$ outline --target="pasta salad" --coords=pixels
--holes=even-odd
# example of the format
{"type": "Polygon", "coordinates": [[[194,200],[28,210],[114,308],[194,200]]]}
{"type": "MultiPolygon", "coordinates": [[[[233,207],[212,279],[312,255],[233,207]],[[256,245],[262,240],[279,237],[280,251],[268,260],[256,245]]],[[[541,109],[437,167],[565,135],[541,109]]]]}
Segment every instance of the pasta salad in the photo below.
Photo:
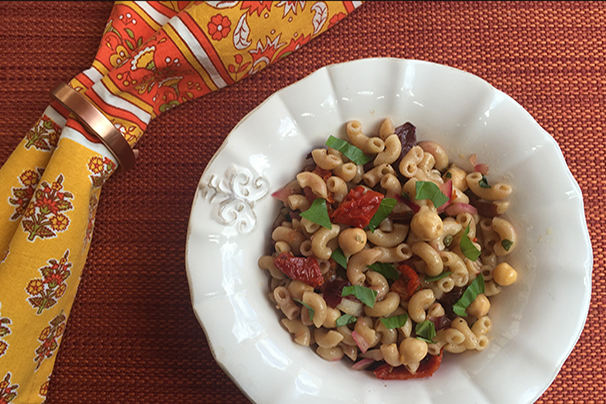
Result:
{"type": "Polygon", "coordinates": [[[409,122],[395,128],[391,119],[385,119],[376,135],[365,135],[360,121],[352,120],[346,124],[347,141],[329,136],[324,147],[315,148],[308,157],[308,165],[287,185],[272,195],[284,203],[272,230],[273,250],[258,260],[259,267],[268,271],[270,288],[269,297],[283,316],[281,322],[297,344],[312,347],[320,357],[329,361],[350,360],[353,369],[371,371],[377,378],[403,380],[431,376],[439,367],[445,352],[455,354],[467,351],[482,351],[489,345],[492,322],[490,318],[491,297],[516,281],[517,272],[507,261],[507,257],[517,246],[516,228],[503,216],[509,206],[508,197],[513,190],[508,183],[490,183],[488,165],[477,162],[476,154],[471,156],[468,170],[453,164],[441,144],[430,141],[417,141],[415,126],[409,122]]]}

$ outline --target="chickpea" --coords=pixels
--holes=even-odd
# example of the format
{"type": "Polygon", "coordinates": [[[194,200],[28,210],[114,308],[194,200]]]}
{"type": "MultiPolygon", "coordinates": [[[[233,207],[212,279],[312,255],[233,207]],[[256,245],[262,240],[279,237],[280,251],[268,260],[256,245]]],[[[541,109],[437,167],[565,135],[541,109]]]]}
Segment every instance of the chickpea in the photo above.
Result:
{"type": "Polygon", "coordinates": [[[517,271],[507,263],[503,262],[496,266],[493,271],[493,278],[495,282],[499,285],[504,286],[508,286],[514,283],[517,279],[517,271]]]}
{"type": "Polygon", "coordinates": [[[489,300],[485,294],[479,294],[476,298],[468,307],[466,311],[470,315],[478,318],[483,317],[487,315],[490,309],[491,305],[489,300]]]}
{"type": "Polygon", "coordinates": [[[428,348],[427,343],[416,338],[408,337],[403,340],[400,344],[399,349],[401,360],[404,365],[407,365],[419,362],[427,355],[428,348]]]}
{"type": "Polygon", "coordinates": [[[437,213],[426,206],[422,206],[417,214],[414,215],[411,222],[411,230],[420,238],[424,241],[428,241],[436,239],[443,234],[443,222],[437,213]]]}
{"type": "Polygon", "coordinates": [[[339,234],[338,241],[341,248],[345,256],[348,257],[362,250],[365,246],[367,242],[367,237],[366,233],[363,229],[357,228],[349,228],[344,230],[339,234]]]}

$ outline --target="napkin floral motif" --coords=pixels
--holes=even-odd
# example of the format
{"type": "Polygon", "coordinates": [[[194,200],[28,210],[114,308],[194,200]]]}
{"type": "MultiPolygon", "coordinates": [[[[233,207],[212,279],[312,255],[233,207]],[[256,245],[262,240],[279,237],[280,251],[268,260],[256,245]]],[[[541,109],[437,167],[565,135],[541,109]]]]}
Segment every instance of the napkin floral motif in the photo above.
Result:
{"type": "Polygon", "coordinates": [[[75,197],[71,192],[63,190],[63,175],[59,175],[51,184],[45,181],[42,182],[34,194],[33,205],[29,205],[21,222],[24,230],[29,233],[28,241],[32,241],[37,237],[42,239],[52,237],[56,237],[57,233],[64,231],[68,228],[70,221],[68,217],[63,212],[73,209],[73,204],[69,201],[75,197]]]}
{"type": "Polygon", "coordinates": [[[8,343],[6,341],[2,340],[11,333],[10,324],[11,326],[11,320],[8,318],[4,318],[0,316],[0,357],[2,357],[5,353],[8,347],[8,343]]]}
{"type": "Polygon", "coordinates": [[[19,177],[19,181],[23,187],[20,188],[16,187],[12,189],[12,197],[8,198],[8,203],[16,207],[14,213],[10,218],[11,221],[15,221],[21,218],[24,214],[30,201],[36,190],[39,181],[42,175],[44,170],[38,167],[36,170],[24,170],[22,174],[19,177]]]}
{"type": "Polygon", "coordinates": [[[27,299],[33,308],[38,309],[36,314],[41,314],[43,310],[48,309],[56,304],[58,300],[64,295],[67,288],[66,280],[71,275],[70,268],[73,264],[67,261],[69,256],[69,250],[67,250],[62,258],[58,261],[55,259],[49,259],[48,265],[39,269],[42,278],[31,279],[26,288],[27,293],[32,296],[27,299]]]}
{"type": "Polygon", "coordinates": [[[40,387],[38,394],[40,396],[45,398],[47,395],[50,382],[50,376],[40,387]]]}
{"type": "Polygon", "coordinates": [[[36,125],[26,134],[24,146],[27,149],[34,147],[39,150],[52,152],[57,145],[61,131],[61,127],[52,120],[47,115],[43,115],[36,125]]]}
{"type": "Polygon", "coordinates": [[[38,338],[40,345],[35,351],[34,361],[36,364],[36,371],[38,369],[44,360],[53,356],[59,345],[58,339],[63,335],[65,329],[67,317],[61,312],[49,322],[49,325],[42,329],[38,338]]]}
{"type": "Polygon", "coordinates": [[[13,401],[17,396],[17,390],[19,386],[11,383],[11,378],[12,376],[10,372],[7,372],[2,382],[0,382],[0,403],[4,404],[5,403],[7,404],[13,401]]]}

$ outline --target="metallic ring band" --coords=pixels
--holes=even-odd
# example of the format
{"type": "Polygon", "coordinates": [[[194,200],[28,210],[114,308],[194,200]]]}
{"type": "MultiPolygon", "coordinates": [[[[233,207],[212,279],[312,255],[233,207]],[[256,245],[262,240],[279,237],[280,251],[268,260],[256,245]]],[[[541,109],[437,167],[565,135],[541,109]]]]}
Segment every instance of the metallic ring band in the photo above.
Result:
{"type": "Polygon", "coordinates": [[[133,167],[135,163],[136,154],[122,135],[104,115],[86,98],[78,92],[66,84],[60,83],[56,88],[51,91],[51,95],[62,105],[76,116],[79,122],[86,128],[89,133],[98,137],[101,141],[109,150],[118,162],[119,168],[125,171],[133,167]]]}

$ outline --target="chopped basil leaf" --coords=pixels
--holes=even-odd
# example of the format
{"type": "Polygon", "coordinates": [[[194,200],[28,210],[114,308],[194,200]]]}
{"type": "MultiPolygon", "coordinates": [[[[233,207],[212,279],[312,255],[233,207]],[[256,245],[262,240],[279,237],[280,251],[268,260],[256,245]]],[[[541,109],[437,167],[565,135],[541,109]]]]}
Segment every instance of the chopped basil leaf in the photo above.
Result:
{"type": "Polygon", "coordinates": [[[469,305],[475,300],[478,295],[485,292],[485,285],[483,275],[480,273],[467,288],[460,299],[453,306],[453,312],[459,316],[467,316],[466,310],[469,305]]]}
{"type": "Polygon", "coordinates": [[[332,224],[331,224],[327,209],[326,200],[321,198],[317,198],[319,199],[315,199],[310,208],[304,212],[300,212],[300,216],[305,218],[310,221],[328,229],[332,229],[332,224]]]}
{"type": "Polygon", "coordinates": [[[396,199],[390,198],[383,198],[377,211],[373,216],[368,225],[370,231],[374,233],[375,228],[391,213],[396,204],[396,199]]]}
{"type": "Polygon", "coordinates": [[[349,159],[356,164],[363,165],[373,160],[373,157],[365,155],[362,150],[352,145],[348,142],[344,140],[329,136],[329,138],[325,144],[330,147],[339,151],[349,159]]]}
{"type": "Polygon", "coordinates": [[[477,260],[481,253],[475,246],[469,238],[468,235],[470,229],[468,224],[466,228],[460,241],[460,248],[463,254],[468,258],[473,261],[477,260]]]}
{"type": "Polygon", "coordinates": [[[505,239],[501,241],[502,248],[503,247],[506,251],[510,251],[509,250],[513,244],[513,241],[506,239],[505,239]]]}
{"type": "Polygon", "coordinates": [[[420,200],[424,199],[428,199],[432,201],[435,208],[441,207],[444,203],[448,202],[449,198],[441,192],[438,186],[432,182],[428,181],[417,181],[415,185],[416,189],[416,195],[415,199],[420,200]]]}
{"type": "Polygon", "coordinates": [[[489,189],[491,186],[488,182],[485,176],[483,175],[482,174],[482,178],[478,183],[480,187],[489,189]]]}
{"type": "Polygon", "coordinates": [[[425,277],[424,280],[426,282],[433,282],[439,280],[448,276],[451,274],[452,274],[452,272],[444,271],[438,275],[431,277],[425,277]]]}
{"type": "Polygon", "coordinates": [[[354,323],[357,321],[357,317],[355,317],[349,314],[343,314],[343,315],[339,317],[336,321],[336,326],[338,327],[354,323]]]}
{"type": "Polygon", "coordinates": [[[426,320],[417,324],[415,328],[416,337],[424,341],[429,343],[433,343],[433,339],[436,335],[435,327],[434,323],[430,320],[426,320]]]}
{"type": "Polygon", "coordinates": [[[387,279],[392,279],[396,280],[400,278],[400,273],[392,264],[386,263],[376,263],[367,267],[374,271],[379,273],[383,275],[387,279]]]}
{"type": "Polygon", "coordinates": [[[408,319],[408,315],[406,314],[400,314],[402,315],[398,315],[385,318],[380,318],[380,320],[387,329],[394,329],[402,327],[405,325],[408,319]]]}
{"type": "Polygon", "coordinates": [[[313,321],[313,316],[314,318],[315,311],[312,307],[305,303],[300,300],[293,298],[293,300],[301,304],[307,308],[309,316],[310,321],[313,321]]]}
{"type": "Polygon", "coordinates": [[[450,179],[452,178],[452,175],[450,171],[449,171],[445,174],[445,178],[450,179]]]}
{"type": "Polygon", "coordinates": [[[342,252],[341,248],[338,248],[332,252],[331,258],[335,260],[341,267],[346,268],[347,268],[347,259],[344,255],[343,250],[342,252]]]}
{"type": "Polygon", "coordinates": [[[377,291],[366,287],[357,285],[351,286],[345,286],[342,290],[341,296],[344,297],[350,295],[354,295],[356,298],[369,307],[373,308],[376,301],[377,291]]]}

